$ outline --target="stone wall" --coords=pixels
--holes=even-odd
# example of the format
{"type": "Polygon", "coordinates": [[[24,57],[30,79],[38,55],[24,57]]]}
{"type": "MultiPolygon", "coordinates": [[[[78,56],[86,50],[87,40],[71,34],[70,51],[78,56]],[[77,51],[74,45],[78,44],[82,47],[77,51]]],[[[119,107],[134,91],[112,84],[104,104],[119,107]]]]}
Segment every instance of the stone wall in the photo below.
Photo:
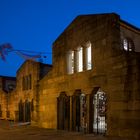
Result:
{"type": "Polygon", "coordinates": [[[139,57],[133,52],[127,52],[122,49],[120,31],[120,20],[118,15],[112,14],[108,15],[81,16],[77,17],[70,25],[58,38],[53,45],[53,68],[49,75],[40,81],[39,86],[39,121],[39,125],[48,128],[58,128],[58,122],[57,118],[58,114],[57,109],[58,111],[57,99],[62,92],[70,97],[70,130],[72,130],[72,97],[77,89],[78,90],[87,95],[87,132],[90,132],[91,113],[90,106],[90,97],[95,87],[100,87],[107,95],[107,112],[106,116],[107,120],[107,130],[106,135],[120,136],[129,137],[138,137],[139,135],[139,105],[139,88],[138,84],[139,80],[139,57]],[[92,45],[92,70],[86,71],[84,67],[82,72],[78,72],[74,71],[74,74],[68,75],[67,72],[67,52],[70,50],[76,50],[77,46],[82,46],[84,49],[84,46],[87,41],[90,41],[92,45]]]}
{"type": "Polygon", "coordinates": [[[0,90],[0,107],[1,105],[0,110],[1,108],[0,112],[1,114],[0,119],[6,119],[6,103],[7,105],[6,100],[5,92],[1,89],[0,90]]]}
{"type": "Polygon", "coordinates": [[[10,99],[10,94],[15,88],[16,83],[16,79],[15,77],[1,76],[0,77],[0,119],[10,119],[9,115],[10,115],[9,109],[9,105],[8,103],[10,99]]]}
{"type": "Polygon", "coordinates": [[[140,62],[139,64],[140,57],[138,56],[134,53],[127,53],[127,52],[117,59],[113,62],[111,71],[109,72],[108,79],[109,96],[108,111],[109,109],[108,122],[109,127],[108,134],[111,135],[116,135],[128,137],[139,137],[140,115],[139,111],[140,109],[139,102],[140,104],[139,95],[140,90],[139,87],[139,70],[140,62]]]}
{"type": "MultiPolygon", "coordinates": [[[[119,15],[113,14],[102,14],[100,15],[90,15],[78,16],[66,29],[53,44],[53,68],[47,64],[45,69],[42,68],[46,65],[40,65],[40,63],[31,61],[26,61],[17,72],[17,86],[15,90],[8,95],[10,114],[10,118],[19,121],[19,118],[23,117],[23,121],[31,121],[32,125],[36,125],[40,127],[55,129],[59,128],[64,130],[83,131],[81,128],[81,120],[77,120],[76,116],[80,111],[80,107],[77,109],[81,95],[85,96],[86,103],[85,126],[84,131],[87,133],[93,133],[93,121],[95,105],[94,100],[95,96],[98,91],[105,93],[107,98],[105,117],[106,117],[107,127],[105,134],[109,136],[117,136],[133,138],[140,138],[140,89],[139,85],[140,77],[140,71],[139,40],[139,31],[128,24],[123,22],[123,27],[119,15]],[[68,74],[67,67],[68,67],[67,58],[70,51],[74,51],[75,55],[79,46],[83,47],[83,71],[79,72],[77,70],[77,60],[74,61],[74,74],[68,74]],[[122,31],[124,36],[132,37],[134,40],[136,52],[130,51],[125,51],[122,45],[122,31]],[[85,45],[90,42],[91,43],[92,65],[92,69],[87,70],[86,65],[86,55],[85,51],[87,46],[85,45]],[[27,105],[29,111],[26,115],[22,111],[26,109],[27,105]],[[65,114],[61,114],[64,110],[65,106],[65,114]],[[26,116],[28,113],[31,116],[26,116]]],[[[6,97],[0,88],[0,103],[2,106],[2,112],[6,107],[6,97]]],[[[6,118],[6,112],[1,118],[6,118]]]]}
{"type": "Polygon", "coordinates": [[[111,46],[112,41],[116,40],[116,36],[118,37],[119,31],[115,32],[116,28],[112,27],[112,21],[119,18],[115,15],[111,15],[107,16],[103,15],[101,16],[95,16],[94,18],[91,16],[79,17],[75,20],[72,23],[60,36],[55,42],[53,48],[53,68],[51,72],[51,76],[47,76],[42,80],[40,82],[40,94],[39,92],[40,98],[40,125],[51,128],[57,128],[57,98],[63,90],[68,96],[72,96],[77,89],[81,89],[82,92],[86,94],[91,94],[93,88],[99,86],[107,93],[107,76],[106,71],[107,71],[106,67],[108,67],[108,62],[114,54],[113,47],[117,46],[111,46]],[[83,46],[88,41],[90,41],[92,45],[92,70],[85,70],[79,73],[75,72],[74,74],[70,75],[67,74],[67,55],[69,50],[75,50],[79,45],[83,46]]]}

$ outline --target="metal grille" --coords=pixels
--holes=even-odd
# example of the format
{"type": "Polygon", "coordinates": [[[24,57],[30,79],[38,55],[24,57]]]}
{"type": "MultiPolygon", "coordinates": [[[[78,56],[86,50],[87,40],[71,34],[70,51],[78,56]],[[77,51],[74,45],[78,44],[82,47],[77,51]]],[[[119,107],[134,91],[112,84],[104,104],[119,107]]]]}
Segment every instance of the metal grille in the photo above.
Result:
{"type": "Polygon", "coordinates": [[[106,132],[107,127],[106,120],[106,96],[104,92],[100,91],[98,91],[94,96],[93,105],[94,103],[94,114],[93,129],[94,133],[99,134],[105,134],[106,132]]]}

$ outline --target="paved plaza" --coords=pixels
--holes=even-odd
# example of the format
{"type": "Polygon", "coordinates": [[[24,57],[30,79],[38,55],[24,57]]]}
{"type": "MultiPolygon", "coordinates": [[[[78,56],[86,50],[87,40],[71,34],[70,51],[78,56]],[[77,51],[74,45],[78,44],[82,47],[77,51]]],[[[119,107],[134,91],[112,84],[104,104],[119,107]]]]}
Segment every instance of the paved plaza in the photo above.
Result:
{"type": "Polygon", "coordinates": [[[129,140],[131,139],[118,138],[118,137],[116,138],[100,136],[96,136],[92,134],[85,134],[77,132],[72,132],[56,130],[52,130],[41,128],[35,127],[28,125],[17,123],[15,123],[3,120],[0,120],[0,140],[129,140]]]}

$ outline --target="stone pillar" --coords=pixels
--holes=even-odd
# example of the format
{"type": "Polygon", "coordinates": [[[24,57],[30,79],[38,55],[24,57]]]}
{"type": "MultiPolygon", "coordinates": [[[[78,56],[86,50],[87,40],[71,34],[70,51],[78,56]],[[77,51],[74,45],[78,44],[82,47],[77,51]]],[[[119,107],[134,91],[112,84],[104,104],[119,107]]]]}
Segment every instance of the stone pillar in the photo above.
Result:
{"type": "Polygon", "coordinates": [[[40,99],[39,92],[39,85],[37,82],[36,87],[34,91],[33,100],[34,101],[33,104],[33,109],[34,107],[32,114],[33,114],[33,118],[31,118],[32,124],[34,124],[34,125],[38,123],[40,119],[39,114],[40,113],[39,110],[39,99],[40,101],[39,97],[40,99]]]}

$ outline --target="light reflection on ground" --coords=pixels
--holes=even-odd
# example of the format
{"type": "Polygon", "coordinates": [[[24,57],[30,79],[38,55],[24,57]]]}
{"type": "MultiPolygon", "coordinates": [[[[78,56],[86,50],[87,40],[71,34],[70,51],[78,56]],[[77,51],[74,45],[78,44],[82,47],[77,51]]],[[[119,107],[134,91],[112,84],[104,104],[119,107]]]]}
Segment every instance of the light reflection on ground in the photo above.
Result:
{"type": "Polygon", "coordinates": [[[35,127],[33,127],[29,125],[20,125],[16,123],[0,120],[0,140],[126,140],[128,139],[112,138],[113,137],[96,136],[93,134],[86,134],[77,132],[73,132],[53,130],[46,129],[35,127]]]}

